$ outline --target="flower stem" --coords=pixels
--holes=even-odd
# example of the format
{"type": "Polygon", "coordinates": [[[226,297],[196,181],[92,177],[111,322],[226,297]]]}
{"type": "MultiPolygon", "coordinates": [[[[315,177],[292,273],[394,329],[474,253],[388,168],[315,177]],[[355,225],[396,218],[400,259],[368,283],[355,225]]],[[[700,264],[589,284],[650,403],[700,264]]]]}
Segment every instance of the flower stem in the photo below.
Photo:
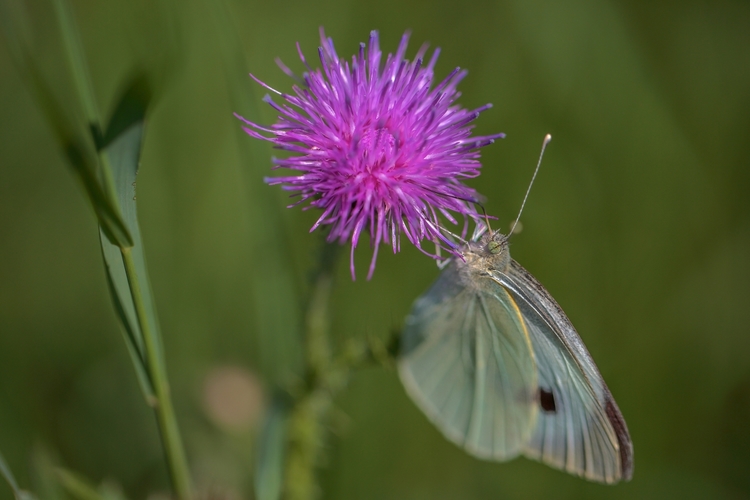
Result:
{"type": "Polygon", "coordinates": [[[287,456],[285,465],[284,492],[284,500],[311,500],[321,496],[315,475],[315,469],[320,463],[327,436],[326,428],[331,414],[333,397],[344,385],[348,369],[337,365],[333,360],[330,343],[330,315],[329,306],[335,263],[340,250],[339,245],[324,243],[322,257],[307,310],[305,329],[305,351],[306,379],[302,390],[295,400],[288,424],[287,456]]]}
{"type": "Polygon", "coordinates": [[[131,248],[121,248],[122,257],[139,325],[143,336],[146,359],[145,360],[157,400],[153,404],[163,444],[169,472],[173,486],[178,499],[183,500],[189,500],[192,495],[192,486],[188,466],[171,399],[166,370],[166,365],[159,340],[154,330],[149,323],[146,307],[131,248]]]}
{"type": "Polygon", "coordinates": [[[334,351],[331,346],[331,330],[330,303],[335,267],[340,250],[340,245],[326,243],[323,247],[321,262],[317,272],[305,319],[305,337],[304,341],[306,374],[302,387],[293,393],[294,398],[287,425],[286,457],[284,467],[283,500],[314,500],[320,497],[321,492],[316,479],[316,468],[322,464],[334,408],[334,398],[345,388],[350,376],[355,369],[371,363],[385,365],[392,365],[392,355],[387,345],[374,337],[367,340],[350,338],[334,351]]]}

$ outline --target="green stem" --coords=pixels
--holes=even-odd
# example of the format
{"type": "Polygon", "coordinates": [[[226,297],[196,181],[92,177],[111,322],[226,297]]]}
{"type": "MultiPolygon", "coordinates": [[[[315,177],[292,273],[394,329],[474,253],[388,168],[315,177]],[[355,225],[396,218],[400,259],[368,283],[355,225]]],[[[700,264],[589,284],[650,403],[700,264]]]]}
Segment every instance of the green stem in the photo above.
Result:
{"type": "MultiPolygon", "coordinates": [[[[130,237],[125,230],[127,238],[112,242],[120,247],[121,253],[138,323],[143,337],[145,362],[155,394],[155,401],[150,401],[155,411],[172,483],[177,496],[181,500],[190,500],[192,491],[189,471],[170,395],[165,362],[156,326],[149,322],[142,286],[149,286],[140,282],[133,258],[130,237]]],[[[99,159],[99,171],[86,173],[103,185],[103,189],[115,214],[122,214],[109,156],[101,144],[102,134],[101,119],[75,17],[67,0],[53,0],[61,32],[64,49],[72,76],[99,159]]]]}
{"type": "Polygon", "coordinates": [[[313,500],[319,497],[321,492],[316,479],[316,469],[323,462],[322,457],[328,439],[334,407],[334,399],[345,387],[352,372],[359,367],[369,364],[392,365],[393,359],[388,346],[380,340],[373,337],[367,340],[351,338],[334,352],[331,347],[330,297],[332,292],[335,263],[340,252],[340,246],[335,244],[324,244],[321,261],[307,309],[304,340],[306,371],[304,383],[296,393],[287,424],[286,458],[284,468],[283,500],[313,500]]]}
{"type": "Polygon", "coordinates": [[[189,500],[192,495],[192,486],[188,467],[171,399],[165,364],[159,342],[147,318],[146,307],[132,254],[131,248],[121,248],[121,252],[136,314],[143,337],[146,357],[145,361],[147,366],[156,397],[154,407],[167,461],[168,467],[174,490],[180,500],[189,500]]]}
{"type": "Polygon", "coordinates": [[[330,344],[330,318],[329,305],[332,288],[335,263],[340,250],[338,244],[324,244],[323,254],[307,310],[305,345],[306,379],[303,389],[294,402],[288,424],[288,439],[283,492],[285,500],[311,500],[319,497],[320,492],[316,479],[315,469],[320,463],[327,436],[326,428],[333,408],[333,397],[344,386],[349,367],[342,367],[333,361],[330,344]]]}

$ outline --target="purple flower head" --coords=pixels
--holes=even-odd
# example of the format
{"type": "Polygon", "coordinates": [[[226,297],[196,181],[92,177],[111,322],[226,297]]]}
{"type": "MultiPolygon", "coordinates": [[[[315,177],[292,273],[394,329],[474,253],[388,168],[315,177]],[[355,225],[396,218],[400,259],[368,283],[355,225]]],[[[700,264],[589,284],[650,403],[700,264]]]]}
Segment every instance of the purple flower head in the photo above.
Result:
{"type": "MultiPolygon", "coordinates": [[[[420,247],[422,240],[428,240],[451,253],[456,253],[456,244],[441,228],[440,216],[457,225],[456,213],[464,218],[462,237],[466,235],[469,219],[478,220],[482,217],[475,208],[480,196],[461,181],[480,175],[479,149],[504,135],[471,137],[472,123],[490,104],[469,111],[454,104],[460,94],[455,88],[468,72],[457,68],[433,88],[433,70],[439,54],[437,48],[425,66],[423,58],[427,50],[426,44],[418,52],[413,62],[404,59],[409,37],[408,31],[403,37],[395,55],[388,54],[383,65],[377,31],[370,32],[369,48],[364,42],[350,63],[339,59],[331,39],[321,30],[321,46],[318,51],[322,69],[312,70],[297,44],[299,55],[308,70],[303,76],[303,86],[293,86],[293,94],[282,94],[256,79],[258,83],[280,96],[287,103],[278,105],[268,95],[263,99],[279,112],[278,121],[269,129],[239,117],[248,125],[244,129],[250,136],[272,142],[277,148],[294,153],[289,158],[273,160],[276,166],[298,171],[298,175],[264,179],[270,185],[281,184],[282,188],[300,196],[299,204],[306,201],[323,212],[310,231],[322,225],[331,225],[328,241],[351,242],[351,272],[354,280],[354,251],[363,232],[368,231],[373,252],[368,278],[372,276],[380,243],[390,244],[398,253],[402,235],[426,254],[438,258],[420,247]]],[[[288,68],[279,64],[288,75],[294,76],[288,68]]]]}

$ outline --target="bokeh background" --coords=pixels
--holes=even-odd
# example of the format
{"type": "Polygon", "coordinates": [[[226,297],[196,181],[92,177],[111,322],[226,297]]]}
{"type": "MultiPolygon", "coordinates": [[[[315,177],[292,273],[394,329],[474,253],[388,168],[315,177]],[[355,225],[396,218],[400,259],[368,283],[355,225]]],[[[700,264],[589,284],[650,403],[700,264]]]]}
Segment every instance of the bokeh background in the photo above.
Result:
{"type": "MultiPolygon", "coordinates": [[[[523,217],[523,232],[513,239],[512,255],[541,280],[567,312],[589,348],[628,422],[636,451],[633,482],[609,487],[589,483],[522,458],[503,465],[478,461],[444,440],[407,398],[394,371],[375,366],[357,372],[338,401],[337,424],[321,480],[325,499],[702,498],[749,498],[750,488],[750,4],[743,1],[500,1],[260,2],[105,2],[73,1],[100,106],[108,115],[127,75],[142,67],[160,84],[159,98],[149,116],[138,188],[139,216],[162,327],[176,406],[194,476],[201,490],[252,499],[253,448],[266,402],[252,286],[265,263],[249,250],[263,244],[253,227],[268,220],[291,241],[289,264],[304,291],[320,237],[307,231],[316,214],[281,208],[288,202],[277,187],[262,205],[254,197],[271,160],[249,162],[234,110],[268,125],[276,119],[272,108],[258,104],[265,91],[246,76],[250,71],[274,87],[288,92],[292,82],[273,63],[277,56],[299,73],[296,40],[314,65],[320,25],[333,37],[340,56],[349,57],[372,29],[380,29],[382,49],[393,52],[404,30],[413,29],[410,57],[424,40],[443,49],[435,74],[439,79],[458,65],[469,69],[460,103],[469,108],[494,103],[477,121],[477,133],[507,132],[507,138],[483,150],[483,175],[470,183],[487,197],[487,208],[505,231],[517,212],[546,132],[554,136],[523,217]]],[[[96,481],[116,480],[133,499],[168,489],[154,418],[143,403],[107,291],[94,216],[55,143],[49,127],[0,40],[0,448],[24,485],[31,485],[34,456],[46,455],[96,481]]],[[[361,278],[352,283],[342,259],[333,299],[333,322],[337,338],[387,334],[399,327],[410,306],[438,274],[435,264],[410,247],[395,256],[383,249],[373,280],[363,279],[370,252],[364,245],[357,255],[361,278]]],[[[27,3],[34,34],[34,55],[63,103],[75,100],[49,3],[41,0],[27,3]]],[[[12,497],[0,484],[0,500],[12,497]]]]}

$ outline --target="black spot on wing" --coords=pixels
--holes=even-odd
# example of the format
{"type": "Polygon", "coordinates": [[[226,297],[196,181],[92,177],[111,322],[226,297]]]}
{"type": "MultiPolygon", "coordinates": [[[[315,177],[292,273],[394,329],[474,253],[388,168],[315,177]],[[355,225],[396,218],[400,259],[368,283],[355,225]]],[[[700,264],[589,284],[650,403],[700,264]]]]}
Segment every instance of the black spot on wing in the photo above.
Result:
{"type": "Polygon", "coordinates": [[[554,395],[553,393],[542,388],[539,388],[539,401],[542,408],[545,412],[550,413],[556,413],[556,405],[554,395]]]}

